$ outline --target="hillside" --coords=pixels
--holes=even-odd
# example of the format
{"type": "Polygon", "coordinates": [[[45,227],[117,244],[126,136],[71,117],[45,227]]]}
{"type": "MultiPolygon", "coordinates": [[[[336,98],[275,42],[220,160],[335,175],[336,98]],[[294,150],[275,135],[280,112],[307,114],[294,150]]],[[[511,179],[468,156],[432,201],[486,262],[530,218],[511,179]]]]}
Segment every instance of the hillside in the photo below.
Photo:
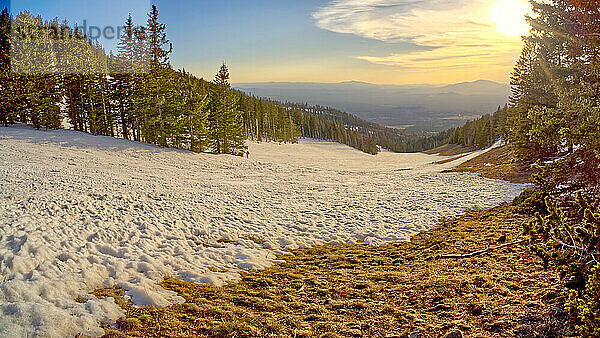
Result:
{"type": "MultiPolygon", "coordinates": [[[[530,251],[524,239],[520,225],[530,220],[531,216],[519,214],[514,205],[506,204],[490,210],[469,210],[466,215],[440,222],[436,228],[412,237],[410,243],[397,243],[375,247],[360,245],[319,246],[294,250],[292,256],[282,254],[280,263],[269,269],[243,274],[239,282],[221,287],[195,284],[170,278],[165,279],[161,285],[185,298],[186,303],[161,309],[154,308],[136,309],[123,295],[124,290],[117,288],[98,289],[92,293],[99,298],[115,297],[126,312],[126,316],[117,322],[118,330],[106,329],[111,334],[131,336],[171,335],[174,331],[184,335],[215,337],[226,335],[237,336],[293,335],[298,336],[334,335],[344,337],[367,336],[406,337],[410,335],[460,337],[510,336],[514,337],[567,336],[572,334],[564,301],[566,294],[557,272],[543,268],[543,262],[530,251]],[[474,253],[487,248],[491,249],[471,257],[442,259],[443,256],[474,253]]],[[[505,146],[480,153],[459,166],[468,166],[472,172],[490,176],[489,166],[473,166],[479,162],[503,169],[493,171],[495,180],[530,175],[528,168],[506,165],[506,160],[512,158],[505,146]]]]}
{"type": "Polygon", "coordinates": [[[600,0],[386,1],[174,1],[145,3],[78,1],[13,3],[0,1],[0,337],[379,337],[383,338],[544,337],[600,337],[600,0]],[[384,83],[415,83],[423,85],[388,85],[384,83]]]}
{"type": "Polygon", "coordinates": [[[0,169],[2,180],[0,192],[0,267],[5,280],[0,285],[0,308],[4,309],[0,322],[2,336],[99,334],[98,322],[114,323],[124,312],[109,299],[99,300],[87,293],[101,287],[121,287],[134,304],[162,306],[182,302],[183,298],[156,285],[166,277],[194,282],[221,285],[226,282],[239,280],[241,272],[269,267],[280,260],[276,255],[303,247],[325,244],[382,244],[407,240],[414,234],[432,228],[440,218],[461,214],[465,209],[493,207],[518,195],[525,187],[481,178],[471,174],[440,174],[449,167],[432,165],[440,156],[383,152],[374,157],[340,144],[303,139],[299,144],[249,143],[250,159],[227,155],[197,154],[189,151],[163,148],[142,143],[66,130],[39,131],[19,125],[7,128],[0,127],[0,169]]]}
{"type": "Polygon", "coordinates": [[[462,154],[474,151],[476,148],[471,147],[467,147],[456,144],[447,144],[428,150],[424,151],[425,154],[433,155],[448,156],[453,156],[462,154]]]}

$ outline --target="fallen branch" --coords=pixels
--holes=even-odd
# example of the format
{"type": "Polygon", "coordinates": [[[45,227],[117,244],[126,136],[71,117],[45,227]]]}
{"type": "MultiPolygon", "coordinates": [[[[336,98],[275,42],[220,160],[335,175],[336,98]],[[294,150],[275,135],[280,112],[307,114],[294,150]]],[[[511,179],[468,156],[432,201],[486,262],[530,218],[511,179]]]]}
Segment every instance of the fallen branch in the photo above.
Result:
{"type": "Polygon", "coordinates": [[[440,255],[437,259],[461,259],[470,258],[483,255],[487,253],[501,249],[507,247],[522,244],[527,242],[527,240],[520,240],[513,242],[504,244],[490,248],[489,246],[485,249],[473,252],[466,254],[456,254],[440,255]]]}

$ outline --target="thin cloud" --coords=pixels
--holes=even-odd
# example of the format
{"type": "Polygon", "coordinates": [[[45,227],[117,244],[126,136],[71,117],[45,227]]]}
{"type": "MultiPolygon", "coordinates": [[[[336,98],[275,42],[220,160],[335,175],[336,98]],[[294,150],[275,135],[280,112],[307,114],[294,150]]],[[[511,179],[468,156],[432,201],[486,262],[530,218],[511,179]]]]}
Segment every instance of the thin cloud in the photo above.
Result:
{"type": "Polygon", "coordinates": [[[463,69],[474,66],[494,68],[512,62],[518,54],[521,47],[520,37],[507,37],[498,32],[489,15],[491,8],[497,0],[335,0],[320,8],[313,15],[317,26],[333,32],[351,34],[367,38],[389,42],[400,41],[409,41],[425,48],[425,50],[387,55],[361,55],[356,58],[378,64],[404,68],[412,70],[439,69],[463,69]]]}

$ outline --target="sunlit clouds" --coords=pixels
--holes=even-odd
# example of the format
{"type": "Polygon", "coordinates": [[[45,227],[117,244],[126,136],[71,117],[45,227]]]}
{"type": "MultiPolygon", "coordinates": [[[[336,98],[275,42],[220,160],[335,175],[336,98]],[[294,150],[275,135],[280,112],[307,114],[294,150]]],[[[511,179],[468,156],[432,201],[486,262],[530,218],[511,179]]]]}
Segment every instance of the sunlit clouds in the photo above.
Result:
{"type": "MultiPolygon", "coordinates": [[[[389,66],[401,69],[406,73],[423,73],[423,76],[430,76],[432,71],[437,72],[437,76],[450,80],[463,78],[466,80],[475,77],[503,80],[507,79],[515,59],[518,55],[522,44],[520,35],[528,32],[525,16],[529,10],[526,0],[335,0],[318,9],[313,15],[318,27],[334,32],[352,34],[367,38],[393,43],[399,41],[410,41],[426,49],[417,51],[381,54],[376,50],[365,51],[363,55],[355,55],[356,58],[376,64],[389,66]]],[[[442,79],[436,82],[446,82],[442,79]]]]}

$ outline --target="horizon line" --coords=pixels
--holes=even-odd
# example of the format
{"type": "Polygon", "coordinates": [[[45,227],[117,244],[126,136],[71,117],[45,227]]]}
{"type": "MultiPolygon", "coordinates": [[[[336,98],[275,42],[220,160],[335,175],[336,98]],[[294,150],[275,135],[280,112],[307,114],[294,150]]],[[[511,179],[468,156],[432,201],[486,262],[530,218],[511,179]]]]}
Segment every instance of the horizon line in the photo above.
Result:
{"type": "Polygon", "coordinates": [[[492,80],[484,79],[477,79],[479,80],[457,82],[445,83],[418,83],[400,84],[380,83],[376,83],[354,80],[331,82],[325,81],[321,82],[315,81],[268,81],[234,82],[230,83],[233,85],[260,84],[348,84],[352,83],[372,85],[383,86],[440,86],[453,85],[473,83],[482,82],[488,82],[502,85],[506,85],[510,86],[510,83],[506,82],[500,82],[492,80]]]}

